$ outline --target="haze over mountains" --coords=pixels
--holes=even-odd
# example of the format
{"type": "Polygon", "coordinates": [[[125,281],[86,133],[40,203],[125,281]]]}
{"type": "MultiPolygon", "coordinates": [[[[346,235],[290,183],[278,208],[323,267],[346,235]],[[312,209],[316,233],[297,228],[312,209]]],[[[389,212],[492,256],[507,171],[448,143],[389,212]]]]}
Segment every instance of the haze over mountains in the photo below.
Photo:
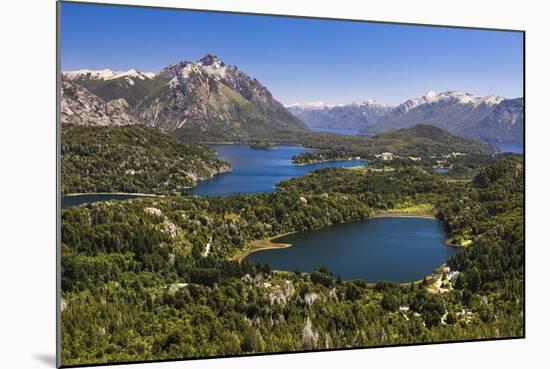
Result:
{"type": "Polygon", "coordinates": [[[291,114],[257,79],[248,76],[236,67],[226,65],[216,56],[209,54],[195,62],[184,61],[167,66],[157,73],[144,73],[133,70],[126,72],[114,72],[110,70],[96,71],[83,70],[63,73],[62,118],[63,122],[76,121],[72,117],[79,114],[77,103],[72,105],[72,110],[68,110],[69,103],[75,96],[67,93],[71,86],[78,85],[88,90],[88,94],[82,93],[77,96],[87,101],[80,105],[86,118],[77,123],[94,125],[98,124],[90,114],[86,107],[96,106],[103,116],[109,103],[116,100],[120,108],[133,119],[162,130],[191,132],[209,137],[241,137],[278,131],[308,131],[307,125],[291,114]],[[97,99],[103,100],[105,106],[99,103],[97,99]]]}
{"type": "Polygon", "coordinates": [[[345,105],[328,105],[320,103],[308,104],[294,104],[286,106],[294,115],[306,122],[310,127],[321,128],[357,129],[367,132],[375,133],[410,127],[419,124],[428,124],[442,128],[460,136],[488,141],[517,143],[521,143],[523,139],[523,98],[508,99],[498,96],[477,97],[471,94],[452,91],[437,93],[431,91],[421,96],[408,100],[397,106],[382,105],[373,100],[345,105]]]}
{"type": "Polygon", "coordinates": [[[305,122],[309,127],[316,128],[364,129],[370,123],[376,121],[391,111],[393,107],[381,104],[371,99],[362,102],[345,105],[328,105],[321,102],[305,104],[297,104],[287,105],[287,109],[296,116],[305,122]]]}

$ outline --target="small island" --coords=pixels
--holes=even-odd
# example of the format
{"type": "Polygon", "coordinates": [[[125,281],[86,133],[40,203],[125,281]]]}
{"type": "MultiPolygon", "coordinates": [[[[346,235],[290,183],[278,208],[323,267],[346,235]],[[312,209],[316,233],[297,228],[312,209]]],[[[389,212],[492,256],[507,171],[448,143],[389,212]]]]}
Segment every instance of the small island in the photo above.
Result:
{"type": "Polygon", "coordinates": [[[276,145],[272,143],[268,142],[260,141],[262,142],[257,142],[249,145],[250,148],[256,150],[272,150],[276,149],[276,145]]]}

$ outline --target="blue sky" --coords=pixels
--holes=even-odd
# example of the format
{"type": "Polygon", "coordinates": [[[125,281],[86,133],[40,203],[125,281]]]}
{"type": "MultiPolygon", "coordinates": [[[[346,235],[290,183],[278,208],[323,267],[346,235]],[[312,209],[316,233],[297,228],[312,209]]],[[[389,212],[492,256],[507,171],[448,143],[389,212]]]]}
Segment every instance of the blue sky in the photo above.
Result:
{"type": "Polygon", "coordinates": [[[207,53],[214,53],[227,63],[236,66],[265,85],[279,101],[285,103],[321,101],[334,104],[345,103],[373,98],[383,103],[396,104],[430,90],[443,91],[454,89],[483,96],[493,94],[510,98],[522,96],[523,82],[523,44],[522,33],[383,24],[274,17],[75,4],[63,3],[61,13],[61,62],[63,70],[94,69],[157,71],[170,64],[182,60],[197,60],[207,53]]]}

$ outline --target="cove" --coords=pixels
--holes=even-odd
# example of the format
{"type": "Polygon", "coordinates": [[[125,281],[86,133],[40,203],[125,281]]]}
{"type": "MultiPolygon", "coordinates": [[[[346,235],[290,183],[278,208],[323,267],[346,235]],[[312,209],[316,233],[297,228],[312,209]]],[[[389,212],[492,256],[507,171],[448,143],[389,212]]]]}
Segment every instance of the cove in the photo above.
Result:
{"type": "Polygon", "coordinates": [[[196,195],[217,196],[236,194],[245,194],[263,192],[272,192],[276,191],[275,185],[282,180],[303,176],[313,170],[328,167],[352,167],[366,164],[362,160],[350,160],[326,162],[304,165],[296,165],[292,163],[292,157],[301,153],[315,150],[297,146],[278,146],[271,150],[263,150],[251,149],[248,145],[228,144],[217,144],[211,146],[221,158],[230,162],[232,167],[230,172],[216,175],[209,179],[198,183],[196,187],[189,191],[196,195]]]}
{"type": "Polygon", "coordinates": [[[446,233],[437,219],[401,217],[388,217],[384,218],[373,218],[365,221],[335,225],[316,230],[287,235],[276,239],[273,243],[291,243],[292,247],[262,250],[249,254],[245,259],[254,262],[269,263],[273,269],[291,271],[297,269],[303,272],[310,272],[320,266],[327,266],[330,271],[346,280],[361,279],[371,282],[386,280],[400,283],[420,280],[446,261],[460,249],[445,244],[446,233]]]}

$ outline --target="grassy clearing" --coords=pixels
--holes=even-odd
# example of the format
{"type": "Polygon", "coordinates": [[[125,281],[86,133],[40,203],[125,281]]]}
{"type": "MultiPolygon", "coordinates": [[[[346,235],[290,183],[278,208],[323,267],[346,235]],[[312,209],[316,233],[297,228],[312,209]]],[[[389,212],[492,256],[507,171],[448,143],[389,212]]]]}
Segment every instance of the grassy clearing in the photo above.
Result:
{"type": "Polygon", "coordinates": [[[422,203],[413,205],[405,204],[399,205],[392,209],[382,211],[375,213],[373,217],[398,216],[421,217],[433,218],[435,213],[433,204],[422,203]]]}
{"type": "Polygon", "coordinates": [[[248,244],[248,248],[239,252],[230,259],[235,260],[241,262],[244,258],[253,253],[261,250],[274,249],[285,248],[293,246],[289,243],[276,243],[271,241],[295,232],[290,232],[283,234],[263,239],[259,240],[254,240],[248,244]]]}

